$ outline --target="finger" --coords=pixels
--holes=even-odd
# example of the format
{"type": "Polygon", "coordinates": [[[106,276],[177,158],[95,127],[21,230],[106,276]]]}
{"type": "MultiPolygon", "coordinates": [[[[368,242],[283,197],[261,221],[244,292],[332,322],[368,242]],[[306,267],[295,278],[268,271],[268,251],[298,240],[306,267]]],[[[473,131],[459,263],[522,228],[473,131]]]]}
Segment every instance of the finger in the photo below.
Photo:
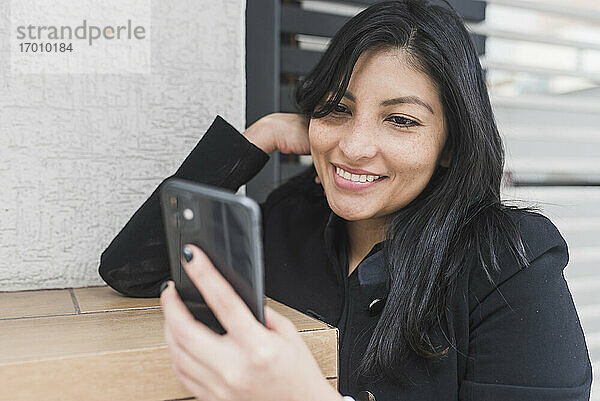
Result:
{"type": "Polygon", "coordinates": [[[252,338],[262,326],[254,316],[246,304],[235,291],[231,285],[214,266],[211,260],[201,249],[194,245],[187,244],[184,246],[192,252],[192,258],[190,262],[182,261],[185,271],[201,293],[205,301],[225,330],[233,337],[242,341],[252,338]]]}
{"type": "Polygon", "coordinates": [[[201,365],[183,346],[175,341],[167,327],[165,327],[165,337],[169,346],[169,351],[173,369],[178,376],[184,375],[201,387],[205,389],[212,398],[205,398],[210,401],[219,400],[231,400],[231,389],[227,383],[233,382],[230,374],[240,362],[240,354],[237,346],[231,345],[226,348],[227,353],[220,354],[210,361],[210,364],[201,365]]]}
{"type": "Polygon", "coordinates": [[[287,338],[293,338],[299,335],[296,326],[288,319],[270,307],[265,305],[265,323],[267,328],[271,329],[287,338]]]}
{"type": "Polygon", "coordinates": [[[161,293],[160,300],[165,319],[164,324],[170,331],[175,341],[201,361],[205,362],[208,361],[214,363],[219,360],[218,356],[223,350],[222,338],[211,329],[205,325],[196,320],[187,308],[179,296],[175,288],[173,281],[169,281],[169,286],[161,293]]]}
{"type": "Polygon", "coordinates": [[[207,387],[200,385],[196,382],[190,377],[183,372],[177,372],[176,374],[177,378],[182,385],[193,394],[195,398],[201,401],[216,400],[220,400],[212,394],[209,386],[207,387]]]}
{"type": "MultiPolygon", "coordinates": [[[[171,363],[173,369],[178,378],[185,375],[189,381],[194,382],[194,385],[202,389],[212,389],[219,384],[218,376],[209,366],[205,366],[200,363],[183,347],[174,339],[168,327],[169,326],[165,326],[165,336],[168,346],[168,351],[170,355],[171,363]]],[[[188,386],[188,389],[192,390],[191,386],[188,386]]]]}

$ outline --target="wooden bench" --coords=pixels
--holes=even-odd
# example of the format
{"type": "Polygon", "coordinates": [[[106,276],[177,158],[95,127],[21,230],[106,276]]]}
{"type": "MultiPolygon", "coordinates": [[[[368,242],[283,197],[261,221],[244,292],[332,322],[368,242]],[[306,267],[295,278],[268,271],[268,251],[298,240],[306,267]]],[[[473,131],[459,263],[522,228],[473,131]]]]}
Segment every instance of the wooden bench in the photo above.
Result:
{"type": "MultiPolygon", "coordinates": [[[[70,289],[11,292],[0,292],[0,398],[14,401],[40,399],[49,400],[160,400],[193,399],[192,395],[178,382],[172,368],[163,333],[163,316],[158,298],[149,299],[124,297],[107,286],[70,289]]],[[[338,329],[266,297],[266,304],[283,314],[293,322],[315,357],[324,375],[333,387],[337,389],[338,345],[338,329]]]]}

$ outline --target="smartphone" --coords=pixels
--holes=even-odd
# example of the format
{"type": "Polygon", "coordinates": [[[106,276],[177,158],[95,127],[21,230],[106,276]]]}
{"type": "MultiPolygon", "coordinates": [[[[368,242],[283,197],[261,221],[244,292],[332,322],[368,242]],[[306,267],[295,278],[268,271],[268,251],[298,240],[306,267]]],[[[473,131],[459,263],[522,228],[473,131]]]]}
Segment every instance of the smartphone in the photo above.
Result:
{"type": "Polygon", "coordinates": [[[162,182],[159,194],[172,278],[179,295],[194,317],[220,335],[227,331],[222,327],[185,271],[181,263],[183,246],[188,243],[196,245],[205,252],[214,265],[248,306],[258,321],[264,325],[264,277],[261,214],[260,207],[256,201],[243,195],[238,195],[228,190],[183,179],[172,177],[162,182]]]}

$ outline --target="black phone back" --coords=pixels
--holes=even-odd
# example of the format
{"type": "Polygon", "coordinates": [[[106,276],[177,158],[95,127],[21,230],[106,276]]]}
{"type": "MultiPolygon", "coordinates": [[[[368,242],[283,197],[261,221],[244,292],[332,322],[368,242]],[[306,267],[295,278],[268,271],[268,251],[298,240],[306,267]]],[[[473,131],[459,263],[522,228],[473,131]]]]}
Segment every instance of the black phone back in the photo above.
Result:
{"type": "Polygon", "coordinates": [[[230,191],[211,186],[177,178],[170,178],[161,185],[160,200],[167,244],[172,278],[181,298],[196,319],[202,322],[219,334],[226,332],[204,301],[200,293],[185,272],[181,263],[183,246],[188,243],[196,245],[206,253],[216,267],[248,306],[258,321],[264,325],[264,281],[261,212],[259,205],[249,197],[237,195],[230,191]]]}

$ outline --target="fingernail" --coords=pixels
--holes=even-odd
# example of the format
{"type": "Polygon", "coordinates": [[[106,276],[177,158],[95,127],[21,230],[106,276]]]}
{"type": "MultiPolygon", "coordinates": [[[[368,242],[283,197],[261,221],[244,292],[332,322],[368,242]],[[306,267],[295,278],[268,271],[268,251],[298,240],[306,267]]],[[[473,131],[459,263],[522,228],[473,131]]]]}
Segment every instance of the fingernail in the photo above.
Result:
{"type": "Polygon", "coordinates": [[[189,262],[192,260],[193,256],[193,255],[190,249],[186,247],[184,247],[183,252],[184,257],[187,262],[189,262]]]}
{"type": "Polygon", "coordinates": [[[166,281],[164,281],[161,285],[159,292],[159,294],[163,294],[162,293],[168,286],[168,280],[166,281]]]}

